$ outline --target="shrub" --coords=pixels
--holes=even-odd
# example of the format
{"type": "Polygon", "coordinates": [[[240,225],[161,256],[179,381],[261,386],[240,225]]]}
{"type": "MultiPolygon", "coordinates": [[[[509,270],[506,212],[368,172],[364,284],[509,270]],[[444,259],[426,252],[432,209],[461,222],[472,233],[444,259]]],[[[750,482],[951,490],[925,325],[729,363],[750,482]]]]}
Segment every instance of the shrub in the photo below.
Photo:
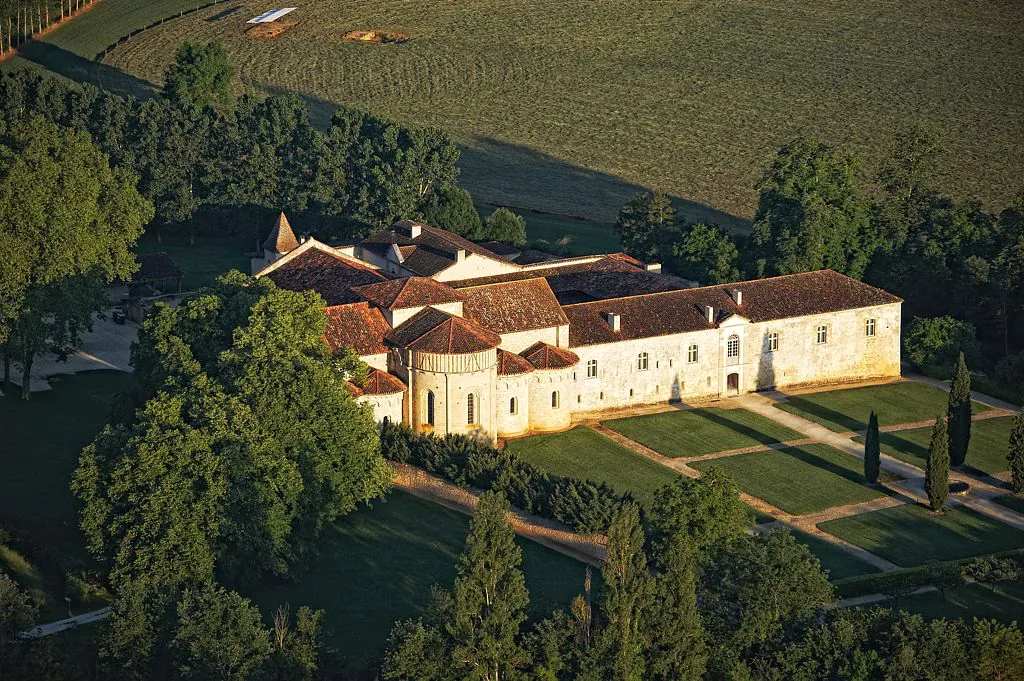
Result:
{"type": "Polygon", "coordinates": [[[998,384],[1003,387],[1012,390],[1020,390],[1024,384],[1024,350],[1020,354],[1009,356],[1000,361],[995,368],[995,379],[998,384]]]}
{"type": "Polygon", "coordinates": [[[969,363],[976,364],[980,354],[980,346],[976,338],[975,326],[948,316],[931,318],[914,318],[910,325],[904,341],[906,355],[916,367],[921,368],[927,365],[952,366],[957,359],[959,353],[963,352],[969,363]]]}

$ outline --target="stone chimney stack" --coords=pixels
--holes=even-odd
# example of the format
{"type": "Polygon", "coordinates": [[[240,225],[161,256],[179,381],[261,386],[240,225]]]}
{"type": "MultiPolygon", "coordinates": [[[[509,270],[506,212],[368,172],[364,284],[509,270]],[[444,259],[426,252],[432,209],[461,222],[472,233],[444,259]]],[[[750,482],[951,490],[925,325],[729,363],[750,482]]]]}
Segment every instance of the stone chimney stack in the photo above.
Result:
{"type": "Polygon", "coordinates": [[[734,301],[737,306],[742,306],[742,291],[738,289],[731,289],[731,295],[734,301]]]}
{"type": "Polygon", "coordinates": [[[412,224],[410,227],[410,237],[414,239],[420,236],[422,232],[422,227],[418,224],[412,224]]]}
{"type": "Polygon", "coordinates": [[[461,262],[465,260],[467,255],[467,251],[461,248],[457,250],[456,258],[457,262],[461,262]]]}
{"type": "Polygon", "coordinates": [[[714,306],[706,305],[704,309],[705,317],[708,323],[714,324],[715,320],[715,311],[713,307],[714,306]]]}
{"type": "Polygon", "coordinates": [[[619,314],[611,312],[607,312],[605,316],[608,324],[611,328],[613,332],[619,332],[621,329],[621,319],[619,314]]]}

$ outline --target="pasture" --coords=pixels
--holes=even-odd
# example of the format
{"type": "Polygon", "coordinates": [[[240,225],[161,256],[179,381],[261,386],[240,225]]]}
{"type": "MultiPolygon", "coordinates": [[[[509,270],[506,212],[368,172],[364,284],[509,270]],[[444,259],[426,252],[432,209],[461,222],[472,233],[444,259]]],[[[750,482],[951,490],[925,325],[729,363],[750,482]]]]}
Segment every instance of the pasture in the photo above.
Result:
{"type": "Polygon", "coordinates": [[[122,33],[196,3],[173,0],[108,0],[44,39],[46,47],[27,52],[27,59],[75,78],[140,89],[157,82],[181,41],[224,41],[238,68],[239,90],[256,93],[295,92],[307,98],[317,121],[324,122],[340,102],[406,122],[447,128],[463,146],[463,182],[479,201],[611,222],[623,202],[642,185],[661,189],[684,200],[688,216],[742,228],[756,208],[755,183],[781,143],[802,133],[847,147],[865,159],[862,175],[870,178],[898,128],[915,119],[938,128],[948,150],[937,168],[940,187],[1004,206],[1018,189],[1013,179],[1024,175],[1024,139],[1018,134],[1024,96],[1019,65],[1024,50],[1024,16],[1014,2],[999,0],[981,6],[946,0],[879,5],[868,0],[697,2],[685,0],[640,3],[618,0],[596,4],[582,0],[468,0],[456,3],[410,3],[403,0],[345,0],[309,4],[290,15],[298,24],[271,41],[246,37],[243,22],[267,9],[265,3],[248,0],[211,7],[142,33],[108,55],[101,69],[85,63],[122,33]],[[374,29],[412,35],[406,44],[357,44],[341,40],[346,31],[374,29]]]}

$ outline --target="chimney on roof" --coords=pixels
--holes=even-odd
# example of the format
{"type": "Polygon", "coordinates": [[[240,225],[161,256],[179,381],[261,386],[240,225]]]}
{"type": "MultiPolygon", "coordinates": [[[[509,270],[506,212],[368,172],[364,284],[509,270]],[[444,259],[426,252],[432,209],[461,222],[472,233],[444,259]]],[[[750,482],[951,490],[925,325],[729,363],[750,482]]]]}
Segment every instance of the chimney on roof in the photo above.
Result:
{"type": "Polygon", "coordinates": [[[613,332],[619,332],[621,329],[621,319],[619,313],[609,312],[605,314],[606,321],[613,332]]]}
{"type": "Polygon", "coordinates": [[[705,305],[704,310],[704,315],[707,322],[713,324],[715,320],[715,311],[713,307],[709,305],[705,305]]]}
{"type": "Polygon", "coordinates": [[[662,270],[662,263],[647,263],[644,267],[647,272],[653,273],[660,274],[662,270]]]}
{"type": "Polygon", "coordinates": [[[414,223],[410,226],[410,237],[414,239],[420,236],[422,231],[421,225],[414,223]]]}
{"type": "Polygon", "coordinates": [[[742,306],[742,292],[739,288],[731,289],[730,294],[734,301],[737,306],[742,306]]]}
{"type": "Polygon", "coordinates": [[[461,262],[465,260],[467,255],[467,251],[463,248],[459,248],[456,253],[456,261],[461,262]]]}

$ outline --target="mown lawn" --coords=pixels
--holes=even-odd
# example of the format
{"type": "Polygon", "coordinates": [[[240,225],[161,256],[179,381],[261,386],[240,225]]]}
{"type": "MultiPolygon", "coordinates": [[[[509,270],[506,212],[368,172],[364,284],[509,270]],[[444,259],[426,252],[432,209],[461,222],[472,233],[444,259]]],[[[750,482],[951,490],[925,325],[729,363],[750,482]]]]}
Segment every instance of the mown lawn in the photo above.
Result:
{"type": "Polygon", "coordinates": [[[807,545],[810,550],[819,560],[822,566],[828,573],[830,581],[834,581],[854,576],[878,572],[881,570],[870,564],[865,562],[851,553],[820,538],[800,531],[791,530],[796,538],[801,542],[807,545]]]}
{"type": "MultiPolygon", "coordinates": [[[[969,621],[975,619],[995,619],[1007,623],[1021,620],[1024,616],[1024,579],[1010,582],[998,583],[991,590],[987,585],[971,584],[947,591],[945,599],[939,591],[903,597],[898,601],[899,608],[930,619],[939,618],[962,618],[969,621]]],[[[892,600],[870,606],[894,607],[892,600]]]]}
{"type": "Polygon", "coordinates": [[[93,439],[107,422],[110,406],[115,394],[128,387],[133,378],[129,373],[103,370],[55,377],[52,390],[32,394],[31,401],[21,401],[19,390],[8,390],[6,396],[0,398],[0,431],[3,435],[3,445],[0,449],[0,524],[7,525],[39,542],[81,559],[87,558],[82,537],[78,528],[77,507],[69,486],[82,447],[93,439]]]}
{"type": "MultiPolygon", "coordinates": [[[[417,616],[429,602],[432,585],[451,588],[456,574],[456,561],[463,548],[469,523],[469,517],[401,492],[395,492],[368,510],[361,510],[339,520],[321,541],[321,556],[297,582],[262,585],[247,594],[258,603],[268,620],[279,604],[288,603],[292,612],[303,605],[325,610],[330,644],[347,660],[359,668],[377,663],[395,621],[417,616]]],[[[583,589],[585,565],[530,541],[518,539],[523,551],[523,568],[530,593],[530,615],[543,618],[555,608],[566,604],[583,589]]]]}
{"type": "Polygon", "coordinates": [[[577,477],[605,483],[620,493],[630,492],[642,504],[649,504],[653,499],[654,492],[661,487],[674,481],[680,474],[662,465],[642,456],[583,426],[562,433],[539,435],[508,441],[507,448],[522,458],[552,473],[577,477]]]}
{"type": "Polygon", "coordinates": [[[703,472],[715,467],[731,474],[742,490],[794,515],[806,514],[832,507],[861,502],[883,496],[881,491],[863,484],[863,463],[857,458],[822,444],[814,444],[804,446],[757,452],[697,462],[691,465],[703,472]]]}
{"type": "Polygon", "coordinates": [[[617,419],[603,422],[607,427],[662,454],[672,457],[689,457],[758,445],[801,439],[803,435],[782,426],[769,419],[744,409],[703,408],[683,411],[674,411],[617,419]]]}
{"type": "Polygon", "coordinates": [[[1004,495],[994,498],[993,501],[1024,515],[1024,496],[1011,494],[1004,495]]]}
{"type": "MultiPolygon", "coordinates": [[[[914,382],[899,382],[885,385],[827,391],[816,393],[790,396],[786,402],[774,405],[780,409],[793,413],[818,423],[836,432],[865,430],[872,410],[877,413],[880,426],[923,421],[945,414],[948,400],[948,393],[940,389],[914,382]]],[[[974,402],[974,413],[980,413],[990,409],[984,405],[974,402]]]]}
{"type": "MultiPolygon", "coordinates": [[[[1009,435],[1013,417],[1006,418],[988,419],[973,422],[966,465],[984,474],[994,474],[1008,469],[1007,454],[1009,435]]],[[[902,461],[924,468],[926,463],[932,428],[926,427],[879,434],[882,451],[902,461]]],[[[863,442],[863,437],[857,437],[857,442],[863,442]]]]}
{"type": "MultiPolygon", "coordinates": [[[[225,238],[197,237],[194,246],[190,244],[187,236],[176,234],[167,235],[158,241],[155,235],[146,234],[136,244],[136,253],[165,252],[174,260],[184,273],[182,284],[182,291],[192,291],[213,283],[218,276],[232,269],[236,269],[246,274],[250,274],[250,260],[245,254],[254,249],[255,244],[239,238],[225,238]]],[[[269,234],[270,225],[266,227],[269,234]]]]}
{"type": "Polygon", "coordinates": [[[963,507],[946,509],[942,515],[935,515],[921,506],[909,504],[823,523],[818,528],[905,567],[911,567],[935,561],[959,559],[1024,547],[1024,532],[963,507]]]}

